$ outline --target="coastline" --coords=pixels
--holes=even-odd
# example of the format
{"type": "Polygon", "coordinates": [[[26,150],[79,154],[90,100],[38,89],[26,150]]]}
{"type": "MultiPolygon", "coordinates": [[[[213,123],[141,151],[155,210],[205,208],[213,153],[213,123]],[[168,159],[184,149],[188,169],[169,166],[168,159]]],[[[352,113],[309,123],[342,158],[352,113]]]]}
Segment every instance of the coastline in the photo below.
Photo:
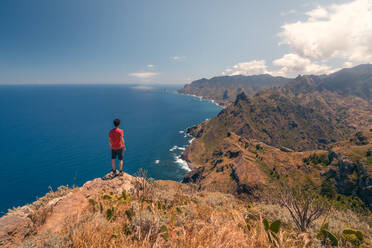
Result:
{"type": "Polygon", "coordinates": [[[189,94],[181,93],[177,92],[177,94],[184,95],[192,97],[197,98],[201,101],[207,101],[212,103],[216,105],[222,109],[225,109],[227,106],[220,104],[217,102],[216,101],[216,100],[211,99],[207,99],[202,96],[192,95],[194,94],[189,94]]]}
{"type": "MultiPolygon", "coordinates": [[[[192,170],[188,161],[184,159],[184,153],[186,149],[190,146],[195,139],[195,137],[194,137],[187,132],[188,129],[202,123],[199,123],[195,124],[195,125],[187,127],[185,131],[184,130],[185,136],[184,135],[185,139],[187,137],[192,138],[188,140],[189,144],[185,146],[183,151],[182,154],[175,157],[177,163],[184,169],[188,172],[189,172],[192,170]]],[[[206,101],[211,103],[217,106],[222,110],[226,108],[227,106],[222,105],[218,103],[214,100],[208,99],[206,99],[201,96],[199,96],[191,94],[180,93],[176,91],[176,94],[184,95],[187,96],[197,98],[201,101],[206,101]]],[[[170,151],[174,148],[173,146],[170,151]]],[[[208,120],[207,118],[206,121],[208,120]]]]}
{"type": "Polygon", "coordinates": [[[187,172],[186,173],[190,172],[191,170],[191,168],[188,162],[184,159],[183,160],[183,155],[188,146],[196,139],[191,135],[187,133],[188,128],[187,127],[185,131],[181,132],[184,133],[184,138],[191,138],[187,140],[188,144],[184,146],[178,147],[180,146],[176,146],[176,145],[169,149],[169,152],[173,153],[174,158],[175,162],[176,163],[183,169],[187,172]],[[172,152],[176,151],[177,150],[181,150],[182,152],[182,153],[178,155],[178,154],[172,152]]]}

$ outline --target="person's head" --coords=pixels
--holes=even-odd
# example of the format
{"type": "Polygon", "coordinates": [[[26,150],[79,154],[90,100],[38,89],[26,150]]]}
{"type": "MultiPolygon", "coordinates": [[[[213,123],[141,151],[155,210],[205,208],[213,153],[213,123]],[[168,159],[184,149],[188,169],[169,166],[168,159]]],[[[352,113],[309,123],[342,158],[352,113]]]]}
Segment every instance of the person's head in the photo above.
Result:
{"type": "Polygon", "coordinates": [[[115,118],[113,122],[115,127],[118,127],[120,124],[120,119],[116,118],[116,120],[115,118]]]}

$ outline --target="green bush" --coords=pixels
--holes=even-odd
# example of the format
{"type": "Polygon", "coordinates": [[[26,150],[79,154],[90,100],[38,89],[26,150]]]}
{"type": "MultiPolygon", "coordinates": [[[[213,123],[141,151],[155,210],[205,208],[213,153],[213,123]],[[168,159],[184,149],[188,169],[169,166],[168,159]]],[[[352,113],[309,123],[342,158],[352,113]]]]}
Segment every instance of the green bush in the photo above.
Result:
{"type": "Polygon", "coordinates": [[[127,224],[129,223],[124,223],[122,229],[123,233],[128,236],[129,235],[131,235],[133,233],[131,225],[127,224]]]}
{"type": "Polygon", "coordinates": [[[349,209],[358,214],[367,216],[371,214],[371,212],[368,207],[366,203],[362,201],[359,197],[355,196],[348,196],[341,194],[337,194],[333,201],[331,201],[333,206],[337,209],[344,210],[345,210],[349,209]]]}
{"type": "Polygon", "coordinates": [[[339,243],[335,234],[334,234],[328,230],[328,223],[324,223],[321,228],[317,235],[317,238],[321,240],[324,245],[338,246],[338,242],[339,243]]]}
{"type": "Polygon", "coordinates": [[[161,233],[161,237],[162,237],[166,240],[168,240],[169,236],[168,230],[167,226],[163,225],[160,227],[159,233],[161,233]]]}
{"type": "Polygon", "coordinates": [[[321,164],[326,166],[330,164],[330,160],[328,154],[322,154],[318,155],[314,153],[315,154],[312,154],[308,157],[303,158],[303,162],[307,164],[311,164],[309,163],[316,164],[321,164]]]}
{"type": "Polygon", "coordinates": [[[329,179],[324,180],[321,185],[321,195],[322,195],[330,199],[334,199],[335,198],[337,194],[337,190],[332,181],[328,178],[329,179]]]}
{"type": "Polygon", "coordinates": [[[114,208],[110,208],[106,210],[106,219],[109,221],[113,219],[114,215],[114,208]]]}
{"type": "Polygon", "coordinates": [[[354,247],[358,247],[362,244],[364,239],[363,234],[359,231],[349,228],[343,230],[341,237],[343,241],[351,243],[354,247]]]}
{"type": "Polygon", "coordinates": [[[277,220],[273,222],[270,224],[270,223],[267,219],[263,219],[263,222],[265,230],[268,236],[269,241],[274,244],[279,244],[280,241],[277,235],[280,229],[281,224],[280,220],[277,220]],[[274,240],[275,238],[276,242],[274,240]]]}

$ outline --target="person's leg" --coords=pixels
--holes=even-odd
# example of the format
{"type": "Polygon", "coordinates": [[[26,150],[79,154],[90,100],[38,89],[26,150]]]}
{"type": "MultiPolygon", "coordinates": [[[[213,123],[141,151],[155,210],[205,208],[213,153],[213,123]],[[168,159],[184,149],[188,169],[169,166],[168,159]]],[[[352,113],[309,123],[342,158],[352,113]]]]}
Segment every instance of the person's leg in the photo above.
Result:
{"type": "Polygon", "coordinates": [[[117,154],[116,150],[112,150],[112,171],[115,172],[116,172],[115,163],[115,161],[117,154]]]}
{"type": "Polygon", "coordinates": [[[119,151],[118,157],[119,161],[119,173],[122,174],[123,164],[123,154],[124,152],[122,147],[119,151]]]}
{"type": "Polygon", "coordinates": [[[115,165],[115,159],[112,159],[112,170],[115,171],[116,170],[115,165]]]}
{"type": "Polygon", "coordinates": [[[119,168],[120,172],[122,172],[123,166],[123,160],[119,160],[119,168]]]}

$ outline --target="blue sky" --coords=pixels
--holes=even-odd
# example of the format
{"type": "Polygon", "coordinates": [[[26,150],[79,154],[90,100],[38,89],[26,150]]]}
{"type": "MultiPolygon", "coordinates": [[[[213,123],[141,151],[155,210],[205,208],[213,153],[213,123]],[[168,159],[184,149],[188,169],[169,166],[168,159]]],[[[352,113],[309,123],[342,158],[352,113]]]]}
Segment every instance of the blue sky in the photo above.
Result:
{"type": "MultiPolygon", "coordinates": [[[[55,83],[102,83],[183,84],[199,78],[224,75],[271,73],[275,75],[291,76],[300,73],[328,73],[340,67],[369,62],[372,48],[365,45],[370,26],[356,34],[365,39],[357,43],[359,51],[349,51],[346,43],[331,49],[325,46],[335,42],[319,34],[319,30],[334,30],[332,37],[342,36],[337,25],[341,25],[336,16],[350,10],[351,3],[356,9],[372,5],[370,0],[340,1],[328,0],[313,2],[302,0],[270,0],[262,1],[240,0],[189,0],[185,1],[173,0],[156,0],[151,1],[135,0],[62,0],[1,0],[0,8],[0,84],[55,83]],[[297,39],[308,35],[309,39],[305,40],[297,39]],[[368,54],[367,58],[356,55],[368,54]],[[298,68],[294,64],[303,66],[298,68]]],[[[366,16],[372,12],[367,7],[366,16]]]]}

